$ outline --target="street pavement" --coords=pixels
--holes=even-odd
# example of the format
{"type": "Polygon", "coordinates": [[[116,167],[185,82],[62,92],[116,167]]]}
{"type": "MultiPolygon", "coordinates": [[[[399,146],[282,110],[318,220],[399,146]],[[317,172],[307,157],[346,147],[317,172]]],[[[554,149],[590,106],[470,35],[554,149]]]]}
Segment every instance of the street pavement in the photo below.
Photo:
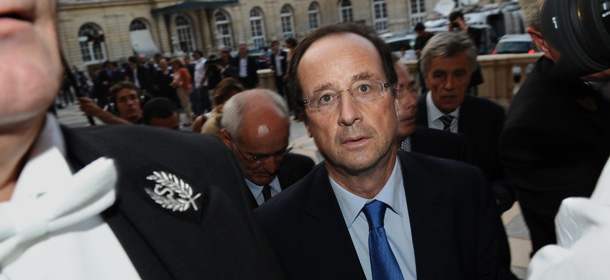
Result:
{"type": "MultiPolygon", "coordinates": [[[[531,246],[529,233],[522,216],[518,203],[516,203],[513,207],[502,215],[502,219],[507,233],[512,257],[511,268],[517,277],[524,279],[526,278],[527,266],[530,259],[531,246]]],[[[308,137],[306,129],[302,122],[291,121],[290,145],[294,148],[293,152],[305,155],[311,157],[317,164],[323,160],[313,140],[308,137]]],[[[59,122],[68,127],[81,127],[90,125],[86,117],[79,109],[77,105],[71,104],[64,108],[57,110],[59,122]]],[[[181,127],[181,131],[191,131],[192,127],[181,127]]],[[[100,121],[95,119],[96,125],[105,125],[100,121]]],[[[181,115],[181,124],[184,120],[183,112],[181,115]]]]}

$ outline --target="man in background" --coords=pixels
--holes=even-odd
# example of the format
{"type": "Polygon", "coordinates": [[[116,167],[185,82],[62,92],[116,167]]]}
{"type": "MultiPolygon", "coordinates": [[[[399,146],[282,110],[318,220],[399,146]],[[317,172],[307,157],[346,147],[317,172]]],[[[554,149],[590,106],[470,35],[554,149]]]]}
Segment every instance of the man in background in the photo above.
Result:
{"type": "Polygon", "coordinates": [[[313,160],[306,156],[290,153],[289,141],[290,125],[288,110],[284,99],[276,93],[268,90],[260,89],[255,89],[239,93],[232,97],[223,107],[221,138],[224,144],[233,152],[243,171],[246,183],[252,195],[251,204],[252,208],[257,207],[298,181],[310,171],[314,164],[313,160]]]}

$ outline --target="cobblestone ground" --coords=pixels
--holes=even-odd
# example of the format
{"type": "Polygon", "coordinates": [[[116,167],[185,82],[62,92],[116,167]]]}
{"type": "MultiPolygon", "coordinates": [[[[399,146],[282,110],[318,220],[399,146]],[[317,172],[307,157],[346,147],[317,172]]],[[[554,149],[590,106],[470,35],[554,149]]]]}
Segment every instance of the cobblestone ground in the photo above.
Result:
{"type": "MultiPolygon", "coordinates": [[[[516,276],[525,280],[526,277],[526,269],[530,259],[531,245],[529,238],[529,232],[526,226],[517,202],[513,207],[502,215],[502,219],[508,236],[512,259],[511,267],[516,276]]],[[[294,147],[293,152],[305,155],[311,157],[317,163],[323,160],[313,140],[307,136],[306,130],[302,122],[298,122],[292,121],[291,128],[290,144],[294,147]]],[[[76,105],[71,104],[64,108],[57,110],[60,123],[70,127],[80,127],[89,125],[88,120],[76,105]]],[[[191,131],[191,127],[184,127],[180,130],[187,131],[191,131]]],[[[96,125],[105,125],[100,121],[95,119],[96,125]]],[[[184,114],[181,114],[181,124],[184,120],[184,114]]]]}

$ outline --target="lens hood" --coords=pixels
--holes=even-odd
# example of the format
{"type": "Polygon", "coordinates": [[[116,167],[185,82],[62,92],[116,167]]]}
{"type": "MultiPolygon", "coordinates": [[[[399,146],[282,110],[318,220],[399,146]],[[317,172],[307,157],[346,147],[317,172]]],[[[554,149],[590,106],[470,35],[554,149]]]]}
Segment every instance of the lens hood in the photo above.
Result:
{"type": "Polygon", "coordinates": [[[540,19],[541,31],[545,40],[561,54],[552,71],[551,76],[558,78],[571,78],[584,76],[605,70],[610,69],[610,36],[604,25],[602,2],[609,2],[602,0],[546,0],[541,10],[540,19]]]}

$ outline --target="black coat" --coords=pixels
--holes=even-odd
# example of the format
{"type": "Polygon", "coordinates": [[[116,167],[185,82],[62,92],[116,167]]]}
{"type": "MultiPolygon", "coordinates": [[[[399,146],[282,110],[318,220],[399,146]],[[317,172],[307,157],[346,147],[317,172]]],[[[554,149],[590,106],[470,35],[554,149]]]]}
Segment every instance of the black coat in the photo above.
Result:
{"type": "MultiPolygon", "coordinates": [[[[466,164],[400,151],[398,155],[401,165],[412,233],[417,274],[418,279],[515,279],[509,270],[510,262],[507,239],[491,195],[479,170],[466,164]]],[[[365,279],[357,254],[329,180],[325,164],[319,164],[306,177],[255,210],[288,279],[365,279]]]]}
{"type": "Polygon", "coordinates": [[[467,138],[461,134],[447,132],[440,130],[427,128],[426,126],[416,125],[415,130],[410,136],[411,142],[411,148],[412,152],[417,152],[423,154],[447,159],[451,159],[467,163],[472,163],[472,156],[467,138]]]}
{"type": "Polygon", "coordinates": [[[506,174],[516,189],[523,213],[531,233],[534,251],[546,244],[556,243],[555,235],[554,218],[563,199],[572,196],[590,197],[610,153],[610,103],[601,97],[595,90],[578,79],[555,80],[548,76],[554,64],[549,58],[541,57],[519,91],[511,105],[500,141],[499,152],[506,174]]]}
{"type": "MultiPolygon", "coordinates": [[[[487,99],[466,94],[461,106],[458,121],[458,133],[465,135],[468,140],[472,155],[472,163],[482,169],[490,180],[496,180],[504,177],[497,154],[497,147],[500,134],[503,126],[505,113],[503,108],[494,102],[487,99]]],[[[416,121],[418,125],[428,126],[428,117],[426,101],[427,93],[418,98],[418,107],[416,121]]]]}
{"type": "MultiPolygon", "coordinates": [[[[283,160],[278,171],[277,175],[281,190],[283,191],[301,179],[311,171],[314,165],[314,161],[309,157],[302,155],[291,153],[285,155],[283,160]]],[[[258,204],[253,196],[251,194],[250,204],[252,209],[258,207],[258,204]]],[[[248,188],[248,193],[252,194],[251,193],[248,188]]]]}
{"type": "Polygon", "coordinates": [[[258,68],[257,63],[255,58],[251,56],[247,56],[247,77],[239,77],[240,70],[240,62],[241,56],[238,56],[233,59],[232,64],[236,69],[236,73],[238,80],[240,80],[246,89],[251,89],[255,87],[259,82],[259,80],[257,72],[258,68]]]}
{"type": "Polygon", "coordinates": [[[247,204],[248,193],[240,170],[230,151],[219,141],[212,137],[157,128],[131,125],[100,126],[75,130],[63,129],[68,150],[68,160],[76,171],[101,156],[113,158],[118,170],[117,199],[114,205],[102,214],[128,255],[137,271],[143,279],[283,279],[266,241],[247,204]],[[164,208],[145,191],[155,187],[155,182],[147,179],[154,171],[163,171],[174,175],[190,185],[197,206],[182,212],[164,208]]]}

